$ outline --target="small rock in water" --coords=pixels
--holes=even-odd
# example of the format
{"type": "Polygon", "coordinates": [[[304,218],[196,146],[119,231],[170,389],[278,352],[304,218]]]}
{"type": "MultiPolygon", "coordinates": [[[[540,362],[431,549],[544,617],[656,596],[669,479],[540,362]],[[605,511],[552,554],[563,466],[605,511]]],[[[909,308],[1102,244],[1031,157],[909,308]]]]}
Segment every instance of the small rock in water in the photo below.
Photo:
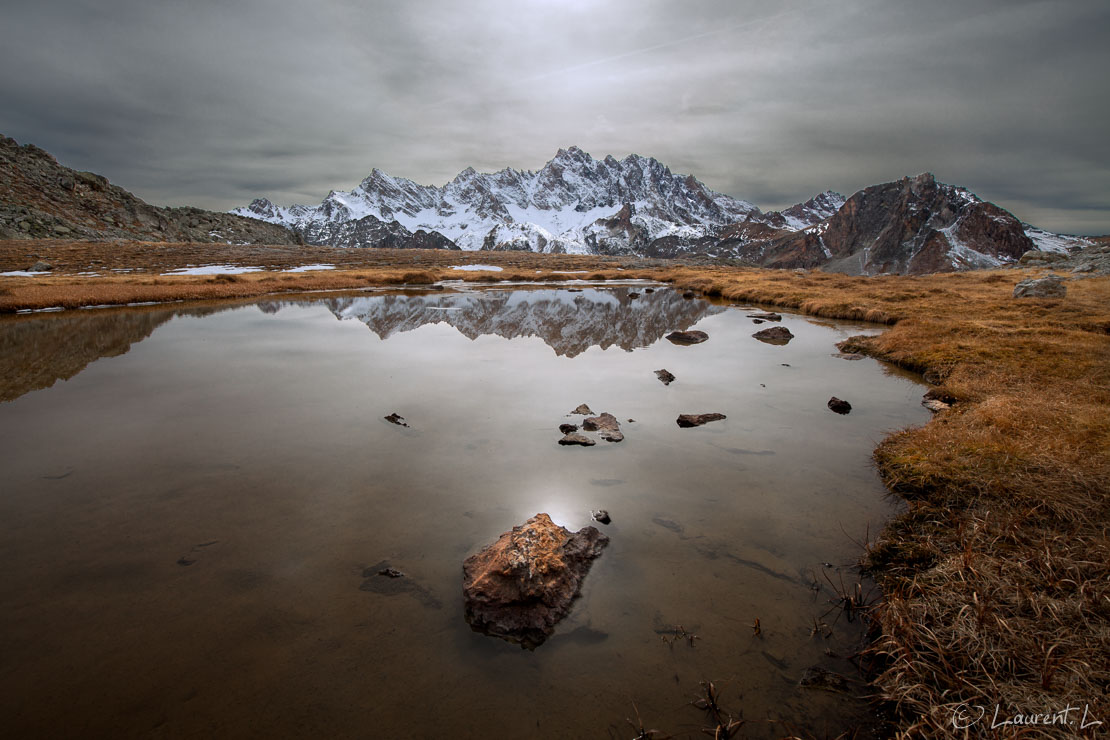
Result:
{"type": "Polygon", "coordinates": [[[695,293],[691,290],[687,290],[681,295],[685,299],[691,299],[695,298],[695,293]]]}
{"type": "Polygon", "coordinates": [[[759,312],[757,313],[749,314],[748,317],[754,319],[776,322],[781,320],[781,315],[773,312],[759,312]]]}
{"type": "Polygon", "coordinates": [[[409,427],[404,418],[398,414],[394,412],[387,416],[383,417],[386,421],[394,424],[405,427],[409,427]]]}
{"type": "Polygon", "coordinates": [[[723,420],[727,418],[723,413],[715,413],[692,414],[683,414],[678,417],[676,421],[679,427],[686,428],[700,426],[713,421],[723,420]]]}
{"type": "Polygon", "coordinates": [[[586,431],[597,431],[602,439],[612,442],[619,442],[623,440],[624,436],[620,429],[620,425],[617,419],[611,413],[604,412],[597,416],[586,418],[583,422],[583,429],[586,431]]]}
{"type": "Polygon", "coordinates": [[[753,319],[753,323],[755,324],[759,324],[764,323],[764,320],[760,319],[753,319]]]}
{"type": "Polygon", "coordinates": [[[559,429],[563,434],[569,434],[578,431],[578,425],[566,423],[560,424],[559,429]]]}
{"type": "Polygon", "coordinates": [[[631,291],[627,294],[629,299],[635,299],[639,297],[640,293],[632,291],[631,291]]]}
{"type": "Polygon", "coordinates": [[[794,336],[786,327],[780,326],[775,326],[756,332],[752,336],[757,339],[768,343],[777,344],[784,344],[790,341],[794,336]]]}
{"type": "Polygon", "coordinates": [[[675,344],[695,344],[703,342],[709,338],[707,333],[699,330],[693,330],[689,331],[675,331],[665,337],[675,344]]]}
{"type": "Polygon", "coordinates": [[[587,404],[582,403],[568,415],[592,415],[593,413],[587,404]]]}
{"type": "Polygon", "coordinates": [[[387,577],[392,578],[399,578],[404,577],[404,573],[394,568],[390,567],[386,567],[378,571],[378,575],[387,577]]]}
{"type": "Polygon", "coordinates": [[[609,513],[605,510],[600,510],[592,511],[591,515],[594,521],[607,525],[611,523],[611,519],[609,513]]]}
{"type": "Polygon", "coordinates": [[[847,414],[851,411],[852,407],[850,403],[834,396],[827,403],[829,409],[839,414],[847,414]]]}
{"type": "Polygon", "coordinates": [[[664,385],[668,385],[675,380],[675,376],[666,369],[662,369],[654,371],[658,378],[664,385]]]}
{"type": "Polygon", "coordinates": [[[596,444],[594,440],[579,433],[569,433],[557,442],[561,445],[569,445],[592,446],[596,444]]]}
{"type": "Polygon", "coordinates": [[[644,291],[645,294],[649,294],[654,292],[654,288],[646,288],[644,291]]]}

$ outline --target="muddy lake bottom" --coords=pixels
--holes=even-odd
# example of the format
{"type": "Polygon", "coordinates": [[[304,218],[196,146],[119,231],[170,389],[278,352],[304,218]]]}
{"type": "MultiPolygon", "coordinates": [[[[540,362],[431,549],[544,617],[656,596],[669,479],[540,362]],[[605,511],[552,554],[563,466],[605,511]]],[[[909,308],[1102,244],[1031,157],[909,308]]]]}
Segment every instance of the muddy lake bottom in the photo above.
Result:
{"type": "Polygon", "coordinates": [[[219,306],[97,310],[5,318],[0,327],[9,374],[29,384],[0,406],[0,457],[5,481],[0,498],[0,714],[8,737],[120,737],[631,738],[637,709],[647,728],[695,735],[710,722],[690,701],[712,680],[726,710],[747,720],[744,737],[833,736],[871,722],[860,675],[849,658],[862,646],[863,626],[833,608],[836,587],[856,584],[859,543],[896,512],[871,465],[870,451],[890,431],[927,421],[918,381],[879,362],[836,358],[836,341],[880,327],[782,314],[795,339],[782,346],[758,342],[750,310],[638,285],[373,293],[219,306]],[[570,614],[534,651],[472,631],[463,617],[461,561],[540,511],[571,530],[594,524],[610,538],[570,614]],[[580,403],[621,419],[624,442],[562,448],[558,428],[580,403]],[[800,687],[801,676],[814,665],[849,677],[848,693],[800,687]],[[727,419],[689,430],[675,425],[678,414],[722,412],[727,419]],[[710,340],[690,347],[672,344],[663,335],[686,328],[706,331],[710,340]],[[406,573],[402,586],[382,586],[382,563],[406,573]],[[825,406],[831,395],[851,401],[852,413],[838,416],[825,406]],[[610,512],[610,526],[591,522],[594,508],[610,512]],[[666,387],[654,375],[664,367],[677,377],[666,387]],[[391,412],[405,417],[407,429],[382,419],[391,412]],[[698,639],[672,639],[678,626],[698,639]]]}

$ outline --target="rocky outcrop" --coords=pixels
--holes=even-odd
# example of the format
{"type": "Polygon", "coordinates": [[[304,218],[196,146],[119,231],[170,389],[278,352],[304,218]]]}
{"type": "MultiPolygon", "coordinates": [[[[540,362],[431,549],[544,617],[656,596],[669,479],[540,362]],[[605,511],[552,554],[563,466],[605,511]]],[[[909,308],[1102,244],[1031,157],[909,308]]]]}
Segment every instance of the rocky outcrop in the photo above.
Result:
{"type": "Polygon", "coordinates": [[[0,136],[0,239],[56,239],[101,240],[124,238],[148,241],[250,243],[288,245],[301,243],[297,234],[284,227],[237,215],[213,212],[191,207],[167,208],[153,206],[97,174],[77,171],[61,165],[47,152],[33,145],[20,145],[11,138],[0,136]]]}
{"type": "Polygon", "coordinates": [[[991,203],[983,202],[965,189],[937,182],[929,172],[915,177],[868,187],[852,195],[835,214],[811,227],[778,238],[756,250],[740,250],[739,255],[769,267],[794,268],[822,267],[826,270],[854,274],[909,273],[914,274],[993,267],[1015,261],[1035,245],[1026,234],[1024,226],[1015,216],[991,203]]]}
{"type": "Polygon", "coordinates": [[[1042,278],[1025,280],[1016,284],[1013,293],[1013,298],[1061,298],[1066,296],[1067,289],[1062,277],[1055,275],[1050,275],[1042,278]]]}
{"type": "Polygon", "coordinates": [[[520,644],[526,648],[533,649],[543,643],[552,633],[556,624],[568,613],[593,562],[608,543],[608,538],[591,525],[575,533],[554,524],[546,513],[540,513],[501,536],[497,541],[466,560],[463,565],[464,581],[463,586],[465,617],[474,630],[520,644]]]}

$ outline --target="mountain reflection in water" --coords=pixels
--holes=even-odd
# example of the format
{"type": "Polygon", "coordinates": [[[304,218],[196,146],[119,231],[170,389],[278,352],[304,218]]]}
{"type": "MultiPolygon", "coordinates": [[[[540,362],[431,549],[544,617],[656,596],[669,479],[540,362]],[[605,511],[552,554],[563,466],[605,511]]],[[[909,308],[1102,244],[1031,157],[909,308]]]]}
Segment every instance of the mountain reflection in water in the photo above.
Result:
{"type": "MultiPolygon", "coordinates": [[[[275,300],[256,303],[262,312],[273,315],[286,306],[324,304],[339,320],[353,319],[363,322],[381,339],[428,324],[446,323],[470,339],[493,334],[504,338],[539,337],[560,356],[575,357],[594,345],[604,349],[615,346],[628,351],[653,344],[671,331],[688,329],[703,318],[726,310],[703,301],[684,299],[670,288],[645,293],[642,286],[580,289],[487,289],[456,293],[362,295],[316,300],[275,300]],[[630,298],[630,292],[639,292],[638,298],[630,298]]],[[[241,307],[241,303],[187,308],[158,306],[80,311],[11,317],[0,322],[0,401],[11,401],[31,391],[50,387],[57,381],[73,377],[100,358],[122,355],[175,316],[204,316],[241,307]]]]}
{"type": "Polygon", "coordinates": [[[490,290],[455,294],[375,296],[331,299],[323,302],[340,320],[353,319],[363,322],[381,339],[431,323],[446,323],[471,340],[483,335],[495,335],[509,339],[521,337],[538,337],[560,356],[575,357],[595,345],[603,349],[615,346],[628,351],[653,344],[670,331],[687,329],[705,317],[726,310],[703,301],[686,300],[672,290],[661,290],[649,293],[627,288],[587,288],[578,293],[565,290],[490,290]],[[641,293],[637,298],[629,298],[630,290],[641,293]]]}

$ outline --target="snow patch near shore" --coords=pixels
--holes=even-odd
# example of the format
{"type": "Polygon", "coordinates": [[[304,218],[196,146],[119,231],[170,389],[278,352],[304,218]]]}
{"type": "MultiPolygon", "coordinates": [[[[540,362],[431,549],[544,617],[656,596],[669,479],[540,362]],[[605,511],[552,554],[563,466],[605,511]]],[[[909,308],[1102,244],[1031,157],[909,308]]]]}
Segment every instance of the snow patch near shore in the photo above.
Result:
{"type": "Polygon", "coordinates": [[[499,266],[476,264],[471,265],[455,266],[449,268],[453,270],[472,271],[490,271],[499,272],[503,270],[503,268],[499,266]]]}
{"type": "Polygon", "coordinates": [[[167,276],[174,275],[203,275],[236,274],[255,272],[261,272],[265,268],[253,266],[213,265],[204,265],[202,266],[191,266],[168,271],[162,274],[167,276]]]}

